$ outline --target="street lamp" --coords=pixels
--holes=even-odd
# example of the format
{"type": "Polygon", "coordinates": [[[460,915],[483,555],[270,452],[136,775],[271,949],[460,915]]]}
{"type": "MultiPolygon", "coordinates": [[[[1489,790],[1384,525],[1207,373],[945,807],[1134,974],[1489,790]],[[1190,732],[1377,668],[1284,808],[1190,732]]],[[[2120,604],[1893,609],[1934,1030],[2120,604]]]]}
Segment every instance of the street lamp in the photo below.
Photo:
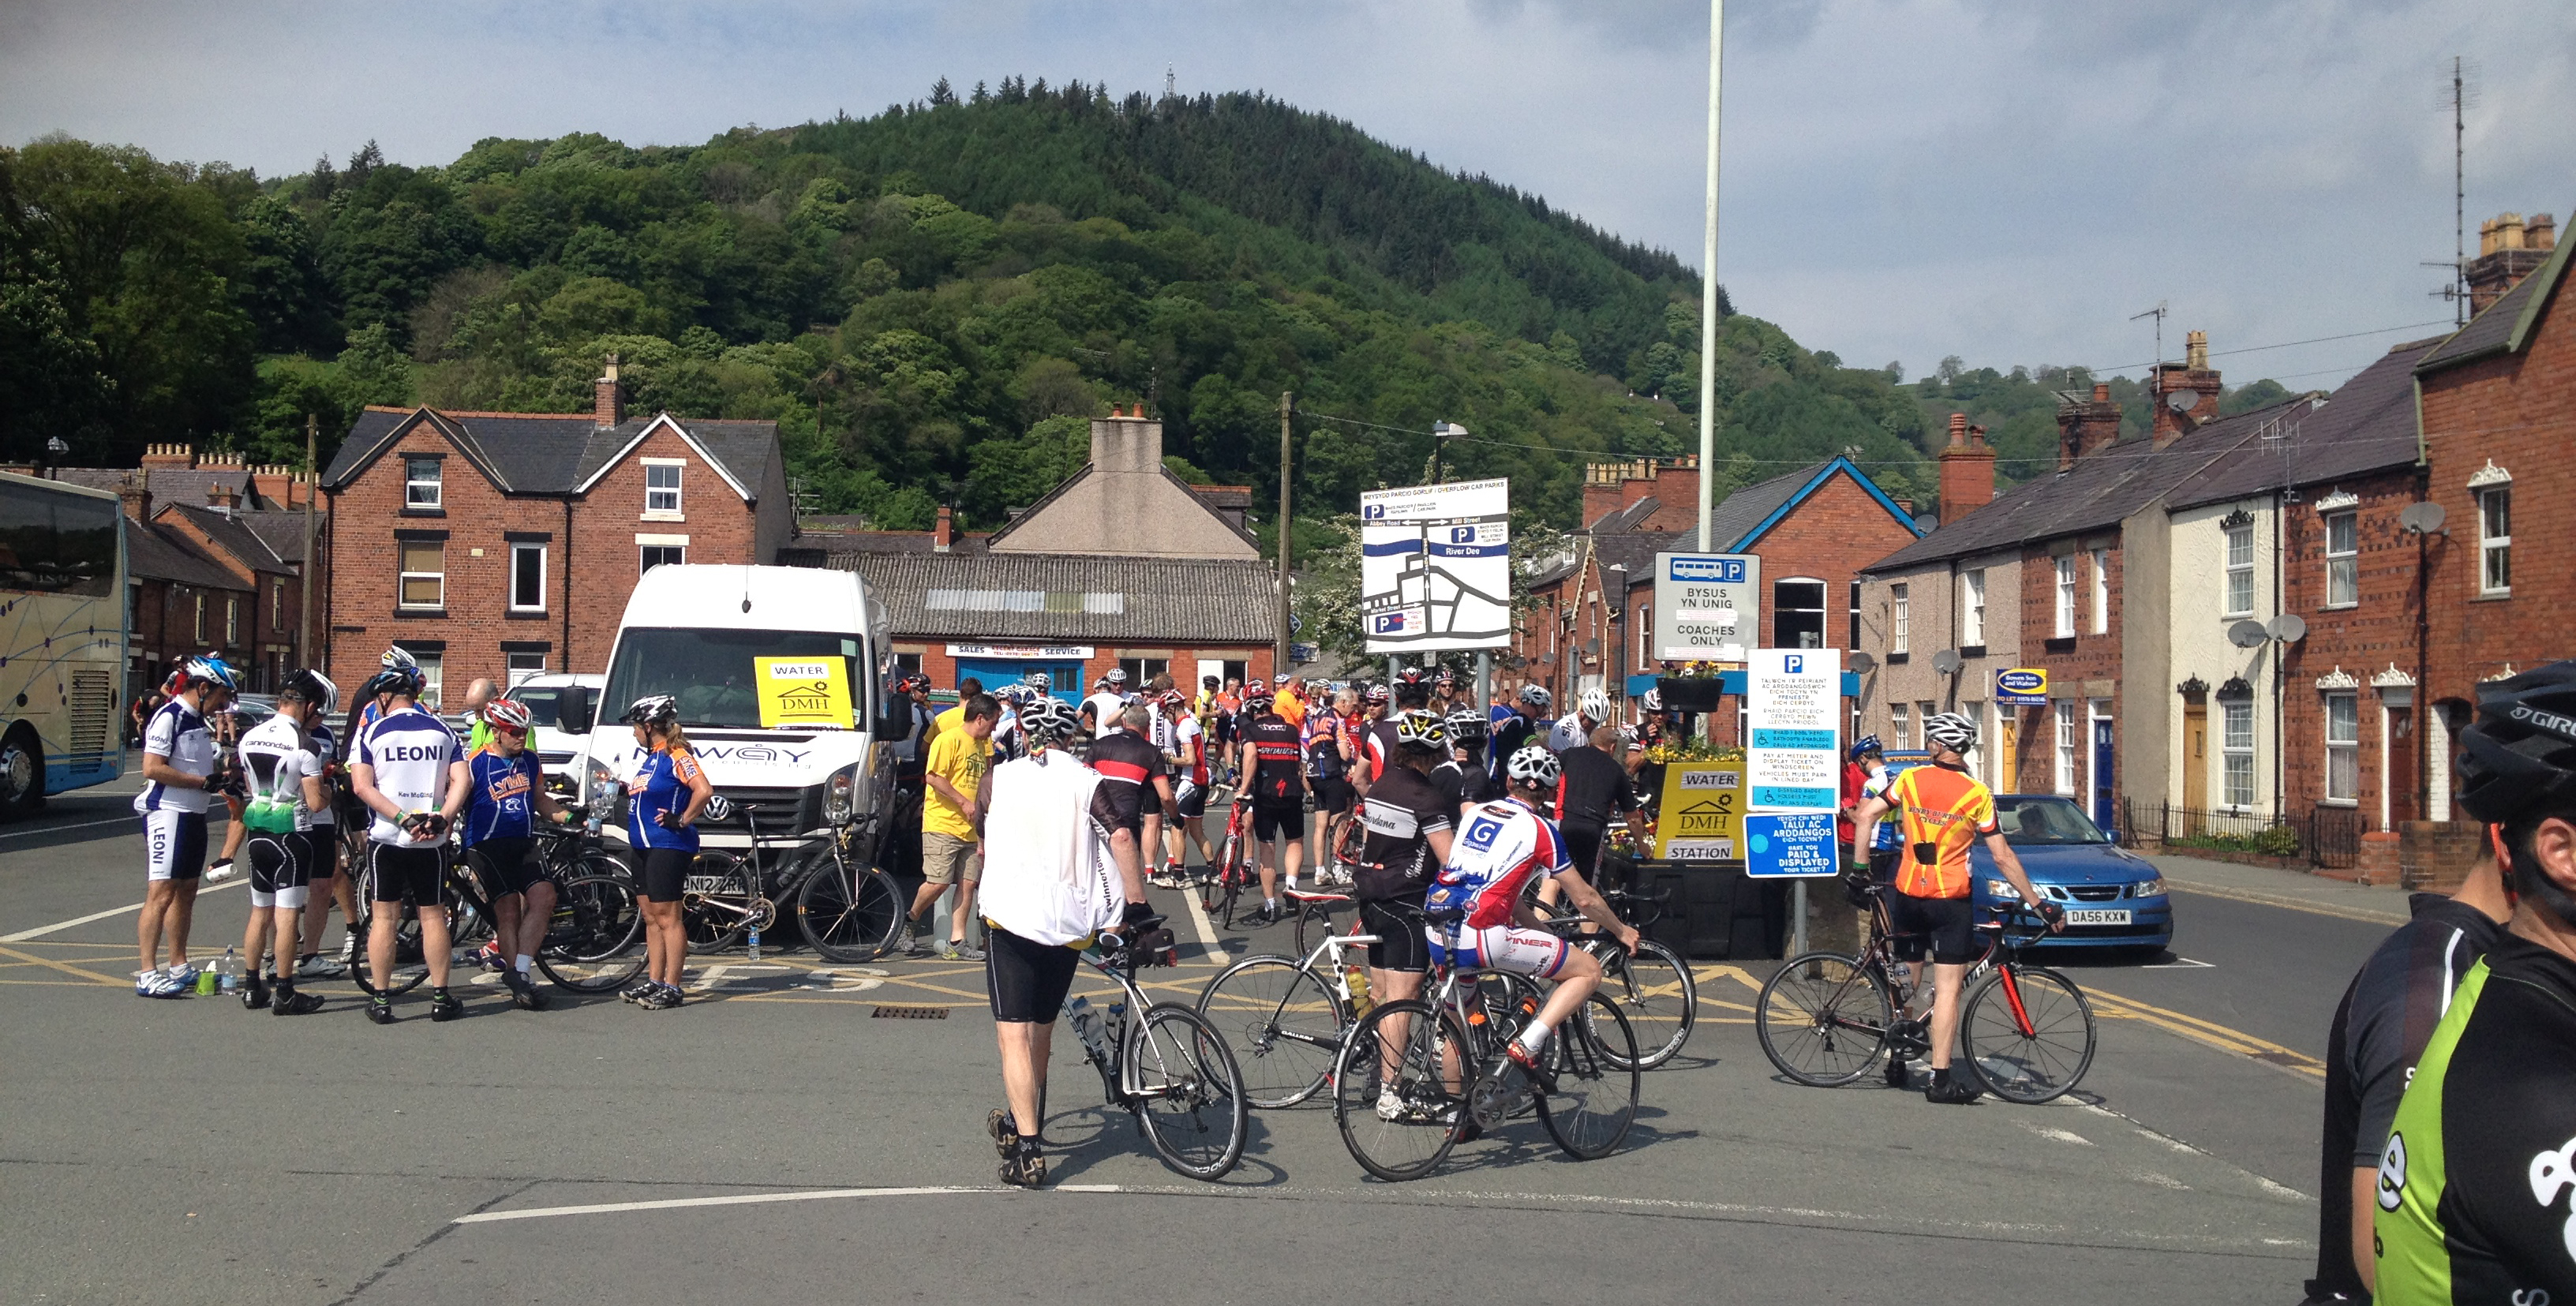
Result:
{"type": "Polygon", "coordinates": [[[1468,435],[1468,428],[1443,420],[1435,423],[1432,433],[1435,438],[1433,483],[1445,483],[1445,465],[1446,457],[1445,446],[1448,441],[1468,435]]]}

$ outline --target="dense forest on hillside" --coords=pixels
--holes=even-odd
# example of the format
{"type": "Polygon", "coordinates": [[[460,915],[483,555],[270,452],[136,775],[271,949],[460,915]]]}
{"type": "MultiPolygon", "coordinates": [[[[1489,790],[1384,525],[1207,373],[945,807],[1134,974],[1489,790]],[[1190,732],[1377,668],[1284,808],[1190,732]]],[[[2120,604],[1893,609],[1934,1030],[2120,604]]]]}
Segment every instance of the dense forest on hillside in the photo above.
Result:
{"type": "MultiPolygon", "coordinates": [[[[1253,94],[1161,99],[1014,78],[852,119],[728,132],[699,146],[634,148],[597,136],[483,141],[444,167],[391,164],[371,145],[283,179],[54,136],[0,156],[0,460],[31,461],[58,435],[82,464],[128,464],[147,440],[232,446],[264,461],[300,461],[306,415],[320,417],[324,458],[365,403],[574,412],[612,352],[641,409],[777,420],[810,508],[918,528],[946,501],[974,527],[994,526],[1083,461],[1085,417],[1138,401],[1166,421],[1167,451],[1189,475],[1276,491],[1278,395],[1296,392],[1294,475],[1300,519],[1351,510],[1360,490],[1421,478],[1439,419],[1469,429],[1445,451],[1449,476],[1507,475],[1538,518],[1571,527],[1585,460],[1685,452],[1695,444],[1699,278],[1670,255],[1623,242],[1502,183],[1450,174],[1338,121],[1253,94]]],[[[2007,441],[2046,419],[2048,377],[1945,369],[1909,387],[1890,369],[1851,368],[1730,305],[1720,289],[1719,470],[1736,483],[1849,450],[1900,494],[1930,489],[1925,449],[1953,404],[1989,411],[2007,441]]]]}

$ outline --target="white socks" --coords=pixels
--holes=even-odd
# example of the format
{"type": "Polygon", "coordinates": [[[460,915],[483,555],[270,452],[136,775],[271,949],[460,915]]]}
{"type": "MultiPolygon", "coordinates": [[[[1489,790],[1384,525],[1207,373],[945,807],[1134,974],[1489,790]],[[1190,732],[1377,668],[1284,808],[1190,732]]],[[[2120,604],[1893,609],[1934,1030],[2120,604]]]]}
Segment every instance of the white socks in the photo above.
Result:
{"type": "Polygon", "coordinates": [[[533,960],[533,956],[528,954],[520,954],[515,957],[515,969],[520,975],[525,976],[529,973],[533,960]]]}

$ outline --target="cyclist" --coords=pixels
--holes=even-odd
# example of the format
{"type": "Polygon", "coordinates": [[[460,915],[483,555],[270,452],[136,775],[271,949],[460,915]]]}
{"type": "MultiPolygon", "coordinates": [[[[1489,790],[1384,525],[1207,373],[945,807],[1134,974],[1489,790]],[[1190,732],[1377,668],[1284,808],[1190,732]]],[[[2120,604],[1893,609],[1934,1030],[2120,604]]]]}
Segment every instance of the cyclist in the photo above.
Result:
{"type": "Polygon", "coordinates": [[[1870,830],[1858,830],[1858,823],[1850,818],[1856,816],[1861,800],[1873,797],[1885,800],[1895,779],[1885,762],[1882,741],[1874,734],[1856,741],[1851,750],[1852,763],[1844,779],[1848,809],[1839,832],[1846,845],[1855,845],[1855,831],[1868,848],[1867,867],[1873,882],[1893,884],[1903,836],[1897,823],[1881,819],[1870,830]],[[1859,784],[1852,784],[1852,771],[1858,772],[1859,784]]]}
{"type": "Polygon", "coordinates": [[[199,973],[188,960],[188,942],[197,890],[206,863],[208,791],[217,781],[215,745],[205,715],[225,705],[238,686],[233,671],[217,656],[187,658],[170,678],[169,697],[154,713],[145,727],[142,772],[146,784],[132,804],[141,818],[147,847],[147,896],[138,919],[138,946],[142,968],[136,974],[136,995],[161,998],[186,996],[199,973]],[[170,967],[161,969],[158,956],[165,931],[169,942],[170,967]]]}
{"type": "Polygon", "coordinates": [[[1541,744],[1531,743],[1506,760],[1507,797],[1469,809],[1451,842],[1450,854],[1427,895],[1425,907],[1432,961],[1467,969],[1502,969],[1556,982],[1545,1004],[1508,1047],[1509,1059],[1535,1078],[1545,1076],[1539,1058],[1549,1037],[1595,990],[1602,973],[1599,961],[1543,928],[1537,915],[1519,899],[1532,876],[1544,876],[1560,884],[1577,909],[1628,948],[1634,948],[1639,933],[1617,917],[1568,860],[1558,827],[1537,809],[1560,778],[1560,761],[1541,744]]]}
{"type": "MultiPolygon", "coordinates": [[[[1617,726],[1600,725],[1583,746],[1558,750],[1560,774],[1554,794],[1554,815],[1566,843],[1569,860],[1589,880],[1598,879],[1600,856],[1609,822],[1621,819],[1641,843],[1647,834],[1640,801],[1619,753],[1623,748],[1617,726]]],[[[1542,894],[1552,903],[1554,895],[1542,894]]]]}
{"type": "Polygon", "coordinates": [[[526,706],[508,697],[495,697],[486,704],[479,717],[490,733],[490,743],[469,753],[466,798],[460,813],[461,843],[490,897],[502,978],[520,1009],[542,1010],[548,1001],[533,985],[530,969],[552,919],[557,892],[535,853],[534,822],[538,817],[558,824],[568,819],[546,790],[536,754],[526,748],[532,717],[526,706]]]}
{"type": "MultiPolygon", "coordinates": [[[[1381,1002],[1418,998],[1429,966],[1429,941],[1424,927],[1423,906],[1434,869],[1448,863],[1457,806],[1430,778],[1436,760],[1447,756],[1448,738],[1444,722],[1425,709],[1400,713],[1393,724],[1398,739],[1394,764],[1359,807],[1358,818],[1366,832],[1355,877],[1354,896],[1358,899],[1360,932],[1378,936],[1368,947],[1369,982],[1381,1002]]],[[[1385,1071],[1376,1110],[1382,1119],[1397,1119],[1406,1107],[1394,1089],[1396,1050],[1404,1046],[1408,1028],[1396,1023],[1387,1030],[1385,1071]]]]}
{"type": "Polygon", "coordinates": [[[1583,692],[1580,698],[1577,712],[1558,719],[1554,724],[1549,737],[1549,748],[1559,753],[1588,745],[1595,730],[1607,721],[1610,713],[1610,705],[1605,690],[1591,689],[1583,692]]]}
{"type": "Polygon", "coordinates": [[[1305,802],[1309,789],[1301,759],[1298,727],[1277,713],[1272,697],[1255,686],[1247,691],[1243,712],[1248,719],[1238,751],[1238,774],[1253,799],[1254,860],[1259,869],[1265,904],[1256,924],[1266,925],[1278,920],[1279,875],[1284,873],[1287,889],[1295,889],[1304,854],[1305,802]],[[1275,871],[1267,849],[1274,844],[1279,846],[1278,865],[1275,871]]]}
{"type": "Polygon", "coordinates": [[[1281,672],[1275,676],[1270,710],[1292,725],[1301,729],[1310,707],[1306,688],[1291,673],[1281,672]]]}
{"type": "Polygon", "coordinates": [[[987,1129],[1001,1154],[1000,1179],[1013,1186],[1038,1188],[1047,1175],[1040,1149],[1041,1110],[1053,1029],[1076,972],[1079,951],[1114,924],[1146,917],[1141,849],[1125,824],[1107,777],[1065,751],[1085,729],[1072,708],[1051,696],[1033,704],[1023,723],[1032,753],[993,768],[983,776],[976,801],[988,813],[986,846],[993,869],[982,904],[987,930],[987,976],[1007,1105],[988,1116],[987,1129]]]}
{"type": "Polygon", "coordinates": [[[963,704],[964,714],[958,729],[943,729],[932,739],[923,771],[927,790],[922,817],[923,881],[911,906],[912,935],[906,955],[926,956],[928,919],[942,893],[954,889],[943,961],[982,961],[985,954],[967,938],[967,925],[982,872],[983,815],[977,797],[983,776],[991,767],[994,750],[990,740],[1001,713],[997,701],[981,693],[963,704]]]}
{"type": "Polygon", "coordinates": [[[302,929],[302,950],[297,978],[323,979],[344,977],[355,956],[359,920],[352,878],[342,867],[344,853],[340,838],[341,808],[347,801],[338,737],[327,716],[338,709],[336,688],[318,670],[315,674],[329,690],[330,703],[308,724],[307,733],[324,768],[324,779],[330,800],[310,813],[310,836],[315,853],[307,906],[302,929]],[[338,902],[344,924],[343,944],[336,958],[323,957],[321,950],[333,901],[338,902]]]}
{"type": "Polygon", "coordinates": [[[2461,733],[2463,749],[2456,771],[2460,808],[2483,825],[2514,906],[2507,934],[2469,972],[2432,1035],[2399,1107],[2380,1160],[2376,1191],[2377,1301],[2394,1306],[2461,1302],[2538,1304],[2576,1301],[2576,1042],[2576,663],[2563,661],[2483,686],[2477,721],[2461,733]]]}
{"type": "Polygon", "coordinates": [[[448,1021],[462,1014],[462,1004],[448,989],[452,942],[446,910],[446,837],[465,798],[469,775],[461,744],[444,721],[417,706],[424,679],[417,667],[384,669],[369,686],[382,692],[388,707],[352,744],[352,792],[374,815],[369,844],[372,921],[367,955],[377,990],[367,1015],[380,1026],[395,1020],[388,989],[396,956],[400,905],[407,897],[417,908],[423,954],[432,986],[431,1020],[448,1021]]]}
{"type": "Polygon", "coordinates": [[[892,688],[895,695],[904,702],[897,706],[909,724],[905,739],[891,745],[902,778],[908,782],[917,775],[923,756],[923,748],[935,715],[928,705],[931,682],[928,676],[917,673],[910,673],[897,678],[892,688]]]}
{"type": "Polygon", "coordinates": [[[676,699],[668,695],[649,695],[635,701],[621,719],[632,728],[643,757],[628,784],[630,796],[628,840],[641,857],[648,968],[644,979],[620,994],[646,1010],[666,1010],[682,1005],[682,979],[688,940],[681,905],[687,871],[700,847],[694,822],[714,792],[679,723],[676,699]]]}
{"type": "Polygon", "coordinates": [[[1432,779],[1451,803],[1452,811],[1463,814],[1464,808],[1497,797],[1490,784],[1490,770],[1484,754],[1490,725],[1486,714],[1469,703],[1453,709],[1445,722],[1452,746],[1449,758],[1433,769],[1432,779]]]}
{"type": "Polygon", "coordinates": [[[1150,742],[1151,714],[1143,703],[1130,703],[1119,709],[1110,730],[1098,736],[1091,748],[1089,762],[1104,780],[1103,792],[1116,816],[1114,827],[1126,830],[1135,838],[1140,858],[1150,858],[1152,849],[1159,846],[1165,818],[1176,815],[1176,796],[1163,753],[1150,742]]]}
{"type": "Polygon", "coordinates": [[[1359,711],[1357,694],[1346,688],[1308,714],[1300,728],[1305,750],[1308,784],[1315,797],[1319,883],[1328,883],[1330,851],[1336,847],[1341,827],[1350,816],[1355,798],[1353,779],[1357,731],[1366,724],[1359,711]]]}
{"type": "Polygon", "coordinates": [[[1505,792],[1507,762],[1525,745],[1536,739],[1545,739],[1539,732],[1539,720],[1552,704],[1552,694],[1542,686],[1532,684],[1521,687],[1507,715],[1501,717],[1491,729],[1490,778],[1495,792],[1505,792]]]}
{"type": "MultiPolygon", "coordinates": [[[[1921,962],[1927,937],[1936,981],[1927,1055],[1933,1072],[1925,1097],[1935,1103],[1966,1104],[1981,1096],[1966,1080],[1953,1077],[1950,1061],[1957,1037],[1960,995],[1968,965],[1976,958],[1969,847],[1982,836],[1996,866],[2025,903],[2059,929],[2065,913],[2039,896],[1998,826],[1991,791],[1967,772],[1964,755],[1977,741],[1976,723],[1956,713],[1939,713],[1922,722],[1933,764],[1905,770],[1883,798],[1864,798],[1854,817],[1855,829],[1868,828],[1891,811],[1898,813],[1909,856],[1903,857],[1889,902],[1892,927],[1900,934],[1899,957],[1908,962],[1921,962]]],[[[1918,984],[1896,1027],[1905,1046],[1920,1043],[1926,1036],[1922,1021],[1912,1016],[1912,1004],[1922,991],[1918,984]]],[[[1907,1084],[1907,1056],[1901,1051],[1890,1058],[1886,1079],[1898,1088],[1907,1084]]],[[[1867,862],[1867,849],[1855,833],[1851,854],[1854,861],[1867,862]]]]}
{"type": "Polygon", "coordinates": [[[1095,738],[1120,728],[1120,717],[1126,702],[1124,687],[1127,681],[1127,673],[1122,667],[1112,667],[1102,675],[1093,694],[1085,700],[1082,710],[1095,738]]]}
{"type": "Polygon", "coordinates": [[[1207,736],[1199,714],[1191,710],[1176,689],[1163,697],[1166,716],[1172,723],[1174,741],[1170,756],[1175,776],[1175,818],[1166,837],[1168,853],[1165,872],[1173,887],[1184,887],[1191,881],[1184,868],[1188,847],[1195,844],[1203,867],[1212,866],[1215,858],[1204,829],[1204,817],[1211,780],[1207,736]]]}
{"type": "Polygon", "coordinates": [[[237,748],[248,797],[241,823],[246,830],[251,908],[242,949],[249,978],[240,995],[246,1009],[272,1008],[277,1015],[310,1014],[325,1005],[322,996],[295,992],[298,934],[317,852],[311,838],[312,814],[329,805],[322,764],[308,733],[308,724],[320,720],[334,696],[327,680],[312,671],[300,670],[288,676],[278,692],[276,714],[244,736],[237,748]],[[274,976],[263,976],[264,958],[273,939],[277,958],[274,976]]]}

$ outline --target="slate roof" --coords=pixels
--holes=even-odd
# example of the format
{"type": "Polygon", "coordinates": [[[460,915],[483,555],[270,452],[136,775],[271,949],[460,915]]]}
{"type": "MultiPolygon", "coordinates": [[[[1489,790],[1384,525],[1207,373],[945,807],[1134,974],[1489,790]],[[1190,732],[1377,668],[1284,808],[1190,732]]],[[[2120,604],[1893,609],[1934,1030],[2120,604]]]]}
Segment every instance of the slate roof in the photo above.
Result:
{"type": "Polygon", "coordinates": [[[1273,639],[1274,576],[1268,564],[1256,559],[1177,559],[1088,555],[996,554],[903,554],[834,552],[828,565],[857,572],[867,581],[871,597],[887,606],[892,631],[903,636],[1137,644],[1269,644],[1273,639]]]}
{"type": "Polygon", "coordinates": [[[126,529],[129,574],[138,578],[179,583],[202,588],[247,591],[252,587],[211,559],[199,553],[172,530],[149,524],[139,524],[127,518],[126,529]]]}
{"type": "MultiPolygon", "coordinates": [[[[926,531],[881,531],[863,527],[837,527],[833,518],[805,518],[799,522],[799,545],[832,553],[936,555],[934,533],[926,531]]],[[[984,555],[986,535],[960,533],[954,537],[950,553],[984,555]]],[[[864,522],[865,518],[846,518],[841,521],[864,522]]]]}
{"type": "Polygon", "coordinates": [[[2321,408],[2289,416],[2277,432],[2258,431],[2175,489],[2168,497],[2170,507],[2181,509],[2273,492],[2287,487],[2317,485],[2415,464],[2419,453],[2412,374],[2419,361],[2444,340],[2440,337],[2399,345],[2328,396],[2321,408]]]}
{"type": "MultiPolygon", "coordinates": [[[[280,559],[290,564],[301,564],[304,554],[305,514],[299,510],[238,511],[234,518],[254,533],[280,559]]],[[[328,529],[329,513],[317,511],[315,515],[317,532],[328,529]]]]}
{"type": "Polygon", "coordinates": [[[1596,539],[1595,555],[1599,565],[1605,572],[1614,567],[1624,567],[1630,584],[1651,583],[1655,580],[1655,555],[1660,552],[1685,549],[1695,542],[1695,532],[1633,532],[1627,534],[1603,537],[1596,539]]]}
{"type": "MultiPolygon", "coordinates": [[[[627,449],[660,415],[638,415],[604,431],[596,427],[593,414],[519,414],[400,409],[370,406],[360,415],[323,478],[326,487],[339,490],[391,448],[397,434],[410,428],[415,418],[433,423],[508,493],[559,495],[572,492],[627,449]]],[[[696,420],[673,418],[750,495],[756,496],[776,447],[776,424],[771,421],[696,420]]]]}
{"type": "Polygon", "coordinates": [[[1660,508],[1660,500],[1656,495],[1649,494],[1632,503],[1610,511],[1585,528],[1585,532],[1597,535],[1608,535],[1634,532],[1660,508]]]}
{"type": "Polygon", "coordinates": [[[1998,550],[2112,526],[2190,480],[2268,423],[2312,402],[2303,398],[2216,420],[2158,450],[2147,435],[2114,442],[2084,456],[2068,469],[2023,483],[1981,508],[1862,569],[1866,575],[1998,550]]]}
{"type": "Polygon", "coordinates": [[[114,492],[120,490],[126,480],[148,472],[148,487],[155,505],[170,503],[207,504],[209,491],[216,488],[230,490],[245,504],[253,501],[256,489],[251,471],[243,467],[207,467],[157,466],[143,469],[72,467],[54,469],[54,478],[67,483],[114,492]]]}
{"type": "Polygon", "coordinates": [[[213,509],[185,504],[173,504],[156,511],[156,517],[165,512],[182,517],[245,567],[257,571],[282,572],[291,570],[285,559],[272,549],[264,539],[244,522],[213,509]]]}
{"type": "Polygon", "coordinates": [[[2574,244],[2560,243],[2547,261],[2417,363],[2416,375],[2428,374],[2500,354],[2518,352],[2563,275],[2574,244]]]}

